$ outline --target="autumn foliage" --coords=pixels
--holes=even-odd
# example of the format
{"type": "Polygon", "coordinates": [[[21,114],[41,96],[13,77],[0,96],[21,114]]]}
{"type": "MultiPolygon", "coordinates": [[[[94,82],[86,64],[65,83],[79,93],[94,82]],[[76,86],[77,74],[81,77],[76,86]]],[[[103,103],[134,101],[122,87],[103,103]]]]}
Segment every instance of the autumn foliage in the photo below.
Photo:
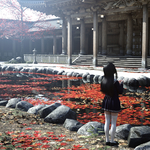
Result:
{"type": "MultiPolygon", "coordinates": [[[[66,81],[66,82],[75,80],[75,77],[68,77],[57,75],[33,73],[25,73],[29,76],[24,76],[23,81],[17,77],[11,76],[12,72],[2,72],[7,76],[0,76],[0,97],[7,99],[14,97],[20,97],[24,100],[34,105],[43,104],[51,104],[58,101],[76,111],[78,115],[78,120],[82,123],[86,123],[90,121],[96,121],[104,123],[104,117],[103,113],[101,109],[101,105],[104,97],[104,95],[100,90],[100,84],[89,84],[89,83],[78,85],[72,85],[68,87],[62,87],[62,81],[66,81]],[[34,95],[40,94],[39,93],[44,95],[48,99],[46,100],[42,99],[34,98],[34,95]],[[34,78],[33,76],[39,76],[34,78]],[[30,76],[27,74],[31,74],[30,76]]],[[[150,107],[149,98],[135,97],[129,96],[125,93],[122,95],[120,95],[121,106],[122,110],[119,114],[117,122],[117,125],[125,124],[126,123],[138,125],[150,125],[150,107]],[[141,104],[144,103],[144,106],[141,104]]]]}
{"type": "MultiPolygon", "coordinates": [[[[19,77],[18,72],[1,72],[0,79],[0,97],[6,100],[8,100],[13,97],[21,97],[23,100],[33,104],[33,105],[44,104],[52,104],[58,102],[69,107],[77,113],[77,117],[78,121],[84,124],[90,121],[96,121],[104,123],[104,115],[101,109],[102,102],[105,95],[100,91],[101,87],[100,84],[94,84],[85,83],[87,84],[82,83],[81,85],[77,84],[69,84],[69,86],[62,86],[64,82],[69,82],[75,83],[79,81],[79,78],[73,77],[69,77],[58,75],[45,74],[37,73],[21,73],[19,77]],[[46,99],[40,98],[35,98],[35,95],[39,95],[37,94],[42,94],[46,99]]],[[[132,96],[127,93],[120,95],[120,98],[122,111],[118,114],[117,125],[126,124],[126,123],[136,125],[150,125],[150,109],[149,94],[147,90],[144,98],[138,94],[137,96],[132,96]]],[[[60,147],[65,147],[70,139],[67,141],[63,141],[63,137],[66,135],[60,134],[57,138],[52,132],[48,132],[46,136],[41,136],[40,131],[36,131],[32,136],[23,132],[18,134],[11,132],[6,133],[13,139],[13,145],[17,148],[21,147],[25,148],[30,147],[33,149],[37,149],[39,146],[43,149],[50,148],[50,144],[46,144],[51,140],[55,140],[60,142],[60,147]]],[[[82,149],[82,145],[74,145],[72,150],[82,149]]],[[[26,130],[32,130],[32,128],[26,128],[26,130]]],[[[148,91],[150,87],[146,87],[148,91]]],[[[2,142],[2,148],[3,148],[2,142]]]]}
{"type": "Polygon", "coordinates": [[[29,9],[23,7],[16,1],[18,0],[1,0],[0,3],[0,9],[7,9],[11,19],[6,19],[4,18],[0,19],[0,38],[15,39],[22,42],[25,38],[32,39],[37,39],[41,38],[46,34],[50,34],[54,33],[52,32],[55,27],[52,27],[51,23],[47,20],[48,16],[41,12],[36,12],[32,11],[31,13],[28,13],[29,9]],[[36,21],[31,21],[33,20],[33,16],[36,16],[36,21]]]}

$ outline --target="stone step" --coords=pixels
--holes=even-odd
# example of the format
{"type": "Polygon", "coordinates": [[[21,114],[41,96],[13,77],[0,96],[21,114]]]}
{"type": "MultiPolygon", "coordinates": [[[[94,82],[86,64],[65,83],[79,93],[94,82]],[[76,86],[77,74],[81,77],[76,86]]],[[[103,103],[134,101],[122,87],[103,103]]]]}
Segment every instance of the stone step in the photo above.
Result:
{"type": "MultiPolygon", "coordinates": [[[[111,61],[112,62],[117,66],[115,67],[128,67],[137,68],[141,67],[141,61],[142,61],[141,57],[130,57],[132,56],[128,57],[122,56],[117,57],[111,56],[113,57],[107,56],[108,57],[104,56],[98,56],[97,58],[97,62],[98,66],[102,66],[106,64],[111,61]]],[[[79,57],[74,63],[76,65],[93,65],[93,55],[83,55],[79,57]]],[[[147,61],[148,66],[150,66],[150,58],[148,58],[147,61]]]]}

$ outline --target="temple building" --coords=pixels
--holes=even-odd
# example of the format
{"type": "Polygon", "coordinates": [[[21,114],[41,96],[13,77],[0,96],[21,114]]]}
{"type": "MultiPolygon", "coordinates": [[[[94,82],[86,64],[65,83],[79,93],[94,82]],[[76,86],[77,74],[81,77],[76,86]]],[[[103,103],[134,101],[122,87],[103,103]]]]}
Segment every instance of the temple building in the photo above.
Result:
{"type": "Polygon", "coordinates": [[[61,54],[61,41],[62,36],[61,34],[62,26],[61,28],[62,20],[59,19],[61,18],[53,18],[48,20],[32,21],[24,21],[8,19],[0,19],[0,60],[3,61],[7,61],[18,56],[23,56],[23,54],[32,54],[34,48],[36,49],[38,54],[53,54],[53,40],[55,36],[56,33],[57,35],[57,40],[56,44],[60,46],[57,47],[57,54],[61,54]],[[21,25],[23,22],[23,28],[21,25]],[[22,41],[21,43],[21,39],[22,37],[22,41]]]}
{"type": "MultiPolygon", "coordinates": [[[[17,0],[23,7],[26,7],[49,14],[54,15],[60,18],[56,22],[61,25],[60,30],[56,29],[52,37],[53,40],[48,42],[52,41],[52,53],[54,56],[58,55],[54,61],[62,63],[58,59],[66,58],[67,64],[71,65],[80,59],[84,58],[87,60],[91,61],[93,66],[103,65],[103,61],[109,59],[115,63],[120,67],[124,64],[123,60],[128,61],[131,57],[133,64],[140,63],[140,68],[145,68],[150,67],[150,30],[148,30],[149,23],[150,21],[149,16],[150,4],[150,0],[54,0],[17,0]],[[118,63],[114,61],[119,60],[118,63]]],[[[42,48],[39,53],[44,54],[49,54],[49,49],[45,50],[42,48]]],[[[131,67],[133,66],[129,63],[127,67],[131,67]]],[[[84,60],[81,60],[82,63],[84,60]]],[[[45,46],[43,43],[43,47],[45,46]]],[[[85,61],[85,65],[87,62],[85,61]]]]}

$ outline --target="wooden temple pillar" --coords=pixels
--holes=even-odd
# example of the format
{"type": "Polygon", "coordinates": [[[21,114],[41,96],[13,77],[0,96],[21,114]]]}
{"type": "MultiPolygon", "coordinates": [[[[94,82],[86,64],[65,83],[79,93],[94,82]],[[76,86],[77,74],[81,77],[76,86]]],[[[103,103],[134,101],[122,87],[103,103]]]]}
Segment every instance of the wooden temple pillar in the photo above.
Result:
{"type": "Polygon", "coordinates": [[[93,66],[97,66],[97,58],[98,44],[98,17],[97,12],[94,12],[93,19],[93,66]]]}
{"type": "Polygon", "coordinates": [[[13,56],[16,57],[16,42],[13,38],[12,42],[13,52],[13,56]]]}
{"type": "Polygon", "coordinates": [[[43,55],[44,53],[44,38],[42,38],[41,41],[41,51],[43,55]]]}
{"type": "Polygon", "coordinates": [[[142,37],[142,58],[141,67],[143,68],[147,68],[147,62],[148,48],[148,8],[146,3],[144,6],[143,4],[143,22],[142,37]]]}
{"type": "Polygon", "coordinates": [[[4,41],[3,40],[5,39],[1,39],[0,42],[0,52],[3,52],[4,48],[4,41]]]}
{"type": "Polygon", "coordinates": [[[85,24],[84,19],[80,19],[81,26],[80,29],[80,54],[84,55],[85,53],[86,55],[85,48],[85,24]]]}
{"type": "Polygon", "coordinates": [[[120,25],[119,23],[120,31],[119,39],[120,51],[120,55],[123,55],[124,53],[124,49],[123,51],[124,45],[124,24],[122,22],[120,25]]]}
{"type": "Polygon", "coordinates": [[[53,53],[55,56],[56,52],[56,34],[54,34],[53,39],[53,53]]]}
{"type": "Polygon", "coordinates": [[[68,23],[68,48],[67,46],[68,50],[68,65],[71,65],[72,63],[72,19],[70,15],[67,19],[68,23]]]}
{"type": "Polygon", "coordinates": [[[33,53],[32,48],[32,40],[29,40],[29,52],[32,53],[33,53]]]}
{"type": "Polygon", "coordinates": [[[133,20],[131,14],[128,15],[127,24],[127,50],[126,54],[128,55],[132,55],[132,51],[133,41],[133,20]]]}
{"type": "Polygon", "coordinates": [[[98,31],[99,32],[98,35],[98,41],[99,39],[98,44],[98,54],[102,54],[102,25],[100,23],[98,31]]]}
{"type": "Polygon", "coordinates": [[[67,30],[66,25],[67,27],[65,18],[63,18],[62,31],[62,55],[66,55],[67,53],[67,30]]]}
{"type": "Polygon", "coordinates": [[[106,18],[103,18],[102,25],[102,54],[105,55],[107,54],[107,25],[106,18]]]}

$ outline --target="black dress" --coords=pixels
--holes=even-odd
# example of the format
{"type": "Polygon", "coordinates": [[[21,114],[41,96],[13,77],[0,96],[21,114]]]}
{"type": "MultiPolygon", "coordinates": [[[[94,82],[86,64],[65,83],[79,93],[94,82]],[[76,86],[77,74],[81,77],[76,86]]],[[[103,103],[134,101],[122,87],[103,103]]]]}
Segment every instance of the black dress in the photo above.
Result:
{"type": "Polygon", "coordinates": [[[121,111],[119,96],[119,94],[122,94],[123,92],[123,83],[120,84],[116,79],[114,82],[114,93],[112,97],[111,97],[107,95],[105,95],[102,105],[102,109],[106,111],[112,112],[116,112],[116,113],[121,111]]]}

